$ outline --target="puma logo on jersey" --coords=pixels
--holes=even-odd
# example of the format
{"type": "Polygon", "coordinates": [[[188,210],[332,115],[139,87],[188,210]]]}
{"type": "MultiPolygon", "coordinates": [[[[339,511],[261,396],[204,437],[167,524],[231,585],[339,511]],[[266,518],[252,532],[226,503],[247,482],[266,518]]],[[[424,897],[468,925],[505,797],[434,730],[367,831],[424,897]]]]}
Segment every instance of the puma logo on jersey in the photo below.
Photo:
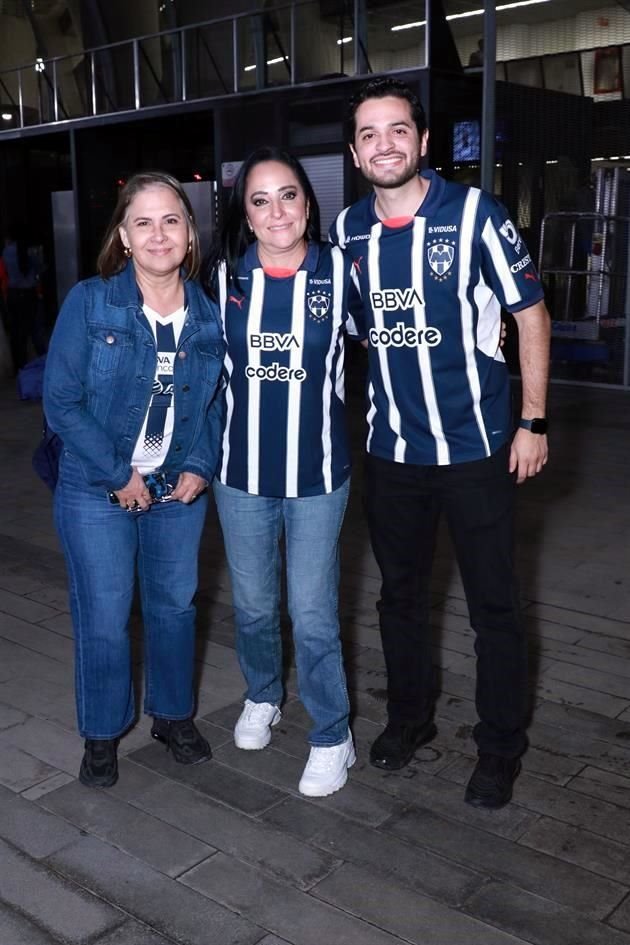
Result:
{"type": "Polygon", "coordinates": [[[251,349],[258,349],[266,351],[286,351],[292,348],[299,349],[300,347],[298,340],[293,334],[288,333],[284,333],[262,332],[264,333],[250,334],[249,340],[251,349]]]}
{"type": "Polygon", "coordinates": [[[358,274],[361,275],[361,264],[363,257],[364,256],[361,256],[354,260],[352,264],[358,274]]]}
{"type": "Polygon", "coordinates": [[[417,291],[413,288],[408,288],[404,289],[388,289],[372,292],[370,292],[370,299],[373,309],[387,312],[403,310],[411,308],[415,305],[423,306],[424,304],[417,291]]]}
{"type": "Polygon", "coordinates": [[[242,305],[245,300],[245,296],[237,297],[233,295],[229,295],[228,299],[228,303],[232,302],[238,306],[240,311],[242,309],[242,305]]]}

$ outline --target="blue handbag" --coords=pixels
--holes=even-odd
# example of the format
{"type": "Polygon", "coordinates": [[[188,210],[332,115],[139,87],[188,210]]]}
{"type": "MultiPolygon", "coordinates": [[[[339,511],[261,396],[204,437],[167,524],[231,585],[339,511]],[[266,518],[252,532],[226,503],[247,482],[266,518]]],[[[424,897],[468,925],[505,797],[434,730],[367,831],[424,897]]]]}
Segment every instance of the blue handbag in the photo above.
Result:
{"type": "Polygon", "coordinates": [[[64,444],[61,439],[49,426],[44,415],[43,422],[42,437],[32,456],[32,466],[35,472],[53,492],[58,481],[59,463],[64,444]]]}

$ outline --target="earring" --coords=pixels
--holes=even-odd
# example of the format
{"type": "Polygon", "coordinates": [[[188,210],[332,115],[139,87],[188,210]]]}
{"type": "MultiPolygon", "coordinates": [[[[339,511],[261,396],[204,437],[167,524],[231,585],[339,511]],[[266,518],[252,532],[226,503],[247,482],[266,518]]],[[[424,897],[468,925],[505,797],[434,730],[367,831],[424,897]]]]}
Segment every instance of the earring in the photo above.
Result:
{"type": "Polygon", "coordinates": [[[247,225],[250,233],[253,233],[254,231],[250,221],[247,218],[247,225]]]}
{"type": "Polygon", "coordinates": [[[187,254],[191,253],[192,249],[192,240],[190,240],[188,246],[187,250],[187,254]]]}
{"type": "Polygon", "coordinates": [[[123,252],[126,258],[131,258],[132,256],[132,251],[130,247],[125,245],[123,248],[123,252]]]}

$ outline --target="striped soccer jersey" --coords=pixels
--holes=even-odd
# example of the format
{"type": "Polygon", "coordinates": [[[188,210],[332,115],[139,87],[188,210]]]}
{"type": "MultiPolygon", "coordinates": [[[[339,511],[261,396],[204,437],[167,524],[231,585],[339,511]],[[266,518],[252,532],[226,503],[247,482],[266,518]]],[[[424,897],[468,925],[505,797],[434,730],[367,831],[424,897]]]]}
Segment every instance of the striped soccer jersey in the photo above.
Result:
{"type": "Polygon", "coordinates": [[[174,420],[174,396],[173,373],[178,341],[185,321],[186,311],[184,306],[166,317],[161,316],[145,304],[142,309],[156,339],[156,367],[151,399],[141,432],[134,449],[131,464],[143,475],[154,471],[162,465],[168,453],[172,439],[174,420]]]}
{"type": "Polygon", "coordinates": [[[225,273],[219,274],[219,298],[227,346],[225,365],[226,382],[226,419],[222,454],[217,475],[222,483],[253,494],[280,497],[298,497],[328,493],[339,487],[349,476],[350,460],[345,421],[344,394],[344,329],[356,331],[346,309],[351,265],[338,248],[311,243],[301,268],[288,277],[276,277],[265,273],[258,259],[256,244],[252,244],[238,264],[238,287],[226,284],[225,273]]]}
{"type": "Polygon", "coordinates": [[[494,453],[511,435],[509,375],[499,344],[501,306],[514,313],[541,300],[544,295],[530,255],[504,207],[490,195],[477,189],[445,181],[433,171],[426,172],[430,187],[415,217],[401,225],[386,226],[375,214],[373,194],[342,211],[331,227],[330,239],[351,257],[360,286],[365,324],[356,323],[360,333],[369,337],[368,425],[367,452],[397,462],[430,465],[441,465],[478,460],[494,453]]]}

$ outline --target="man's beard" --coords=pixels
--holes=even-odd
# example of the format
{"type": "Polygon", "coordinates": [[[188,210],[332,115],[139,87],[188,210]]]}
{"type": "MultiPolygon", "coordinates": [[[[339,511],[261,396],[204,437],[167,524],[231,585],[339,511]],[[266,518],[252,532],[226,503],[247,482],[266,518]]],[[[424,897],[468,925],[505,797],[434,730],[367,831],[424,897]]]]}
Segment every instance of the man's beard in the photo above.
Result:
{"type": "Polygon", "coordinates": [[[391,176],[384,178],[378,176],[369,169],[367,171],[362,169],[363,175],[368,182],[375,186],[385,189],[393,189],[401,187],[416,177],[418,173],[418,169],[412,166],[407,166],[400,171],[397,176],[391,176]]]}

